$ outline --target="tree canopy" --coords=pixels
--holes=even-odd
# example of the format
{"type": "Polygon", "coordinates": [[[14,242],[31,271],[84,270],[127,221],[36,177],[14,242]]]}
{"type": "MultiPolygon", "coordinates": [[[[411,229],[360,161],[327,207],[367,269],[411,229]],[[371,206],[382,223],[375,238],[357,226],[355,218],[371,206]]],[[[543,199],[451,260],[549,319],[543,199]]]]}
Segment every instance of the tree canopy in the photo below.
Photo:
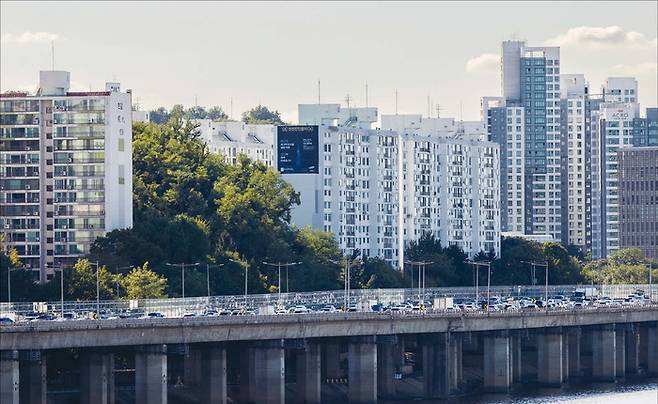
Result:
{"type": "Polygon", "coordinates": [[[250,124],[274,124],[281,125],[285,124],[281,118],[280,112],[276,110],[271,110],[267,107],[259,104],[255,107],[247,111],[242,114],[242,122],[250,124]]]}

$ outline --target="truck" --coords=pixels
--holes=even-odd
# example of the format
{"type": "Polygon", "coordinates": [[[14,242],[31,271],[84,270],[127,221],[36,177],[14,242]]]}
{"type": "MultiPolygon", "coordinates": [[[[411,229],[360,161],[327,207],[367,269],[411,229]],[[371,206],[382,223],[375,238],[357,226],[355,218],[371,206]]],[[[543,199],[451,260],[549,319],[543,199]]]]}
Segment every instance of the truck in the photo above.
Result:
{"type": "Polygon", "coordinates": [[[573,295],[576,300],[580,300],[585,299],[590,300],[598,296],[598,290],[594,287],[582,287],[575,290],[573,295]]]}

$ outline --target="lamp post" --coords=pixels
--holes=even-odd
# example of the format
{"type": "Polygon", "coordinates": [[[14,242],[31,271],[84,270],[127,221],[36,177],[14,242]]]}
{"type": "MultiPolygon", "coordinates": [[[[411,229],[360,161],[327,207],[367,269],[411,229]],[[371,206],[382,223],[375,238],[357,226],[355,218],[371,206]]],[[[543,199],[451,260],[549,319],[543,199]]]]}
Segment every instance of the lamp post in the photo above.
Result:
{"type": "Polygon", "coordinates": [[[548,275],[549,269],[549,265],[548,261],[541,262],[529,261],[521,261],[521,263],[526,263],[531,265],[531,269],[534,279],[534,275],[536,271],[536,266],[541,266],[545,268],[545,299],[544,301],[545,309],[548,310],[548,285],[549,279],[548,275]]]}
{"type": "Polygon", "coordinates": [[[207,297],[210,298],[210,291],[209,272],[210,268],[216,268],[224,266],[224,264],[214,264],[212,265],[208,263],[206,263],[207,281],[207,297]]]}
{"type": "Polygon", "coordinates": [[[182,298],[185,298],[185,267],[192,267],[197,266],[199,265],[198,261],[197,263],[191,264],[182,263],[178,264],[166,263],[167,266],[178,267],[180,267],[182,276],[181,275],[182,281],[182,298]]]}
{"type": "MultiPolygon", "coordinates": [[[[288,274],[287,273],[288,267],[298,265],[302,263],[303,262],[290,262],[284,263],[280,262],[276,263],[272,263],[263,261],[263,264],[268,266],[277,267],[278,269],[278,288],[279,300],[281,300],[281,291],[282,287],[281,282],[281,271],[282,267],[286,267],[286,275],[288,274]]],[[[286,276],[286,280],[287,280],[287,276],[286,276]]]]}
{"type": "Polygon", "coordinates": [[[60,309],[61,317],[63,320],[64,316],[64,268],[61,266],[53,266],[52,268],[54,271],[59,270],[60,272],[60,309]]]}
{"type": "MultiPolygon", "coordinates": [[[[345,259],[345,271],[344,288],[345,292],[344,293],[344,307],[345,311],[348,311],[349,297],[351,288],[350,283],[351,285],[351,279],[350,268],[352,263],[353,265],[356,261],[356,259],[345,259]]],[[[339,266],[343,265],[340,261],[330,260],[329,261],[339,266]]]]}
{"type": "Polygon", "coordinates": [[[653,293],[652,274],[652,263],[650,262],[648,263],[649,275],[649,298],[651,304],[653,301],[653,293]]]}
{"type": "Polygon", "coordinates": [[[246,260],[243,262],[229,258],[229,261],[242,265],[243,263],[245,267],[244,276],[244,282],[245,280],[244,287],[245,305],[246,307],[248,292],[248,272],[249,264],[246,260]]]}
{"type": "Polygon", "coordinates": [[[8,269],[8,275],[7,273],[8,283],[8,303],[11,303],[11,272],[15,271],[22,268],[16,268],[12,269],[8,269]]]}
{"type": "Polygon", "coordinates": [[[465,263],[473,265],[476,273],[475,277],[476,297],[476,304],[480,305],[479,304],[479,266],[485,266],[488,268],[487,289],[487,312],[489,311],[490,301],[490,292],[491,270],[491,262],[487,261],[465,261],[465,263]]]}
{"type": "MultiPolygon", "coordinates": [[[[131,269],[135,267],[132,265],[129,266],[119,267],[117,265],[115,274],[118,275],[119,273],[119,271],[126,269],[131,269]]],[[[117,278],[116,285],[116,297],[118,300],[119,296],[119,281],[117,278]]]]}
{"type": "Polygon", "coordinates": [[[95,265],[96,269],[96,319],[99,320],[100,318],[100,298],[99,277],[99,269],[100,265],[98,261],[94,262],[90,262],[90,265],[95,265]]]}
{"type": "MultiPolygon", "coordinates": [[[[408,261],[410,260],[404,262],[411,265],[412,265],[412,269],[411,273],[413,274],[413,266],[418,264],[418,297],[420,302],[424,304],[425,288],[425,276],[426,266],[435,263],[432,261],[408,261]]],[[[412,289],[413,287],[413,281],[412,283],[412,289]]]]}

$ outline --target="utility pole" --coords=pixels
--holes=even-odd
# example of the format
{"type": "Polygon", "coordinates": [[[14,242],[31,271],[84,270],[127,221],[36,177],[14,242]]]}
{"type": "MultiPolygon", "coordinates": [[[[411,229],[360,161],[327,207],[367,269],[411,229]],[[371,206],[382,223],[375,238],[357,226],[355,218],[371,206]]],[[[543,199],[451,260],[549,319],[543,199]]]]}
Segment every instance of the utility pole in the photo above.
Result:
{"type": "MultiPolygon", "coordinates": [[[[349,299],[350,292],[351,288],[350,283],[351,285],[351,276],[350,271],[352,263],[353,264],[358,260],[353,259],[345,258],[345,266],[344,289],[344,307],[345,311],[348,311],[349,299]]],[[[340,261],[330,260],[329,261],[339,266],[343,265],[340,261]]]]}
{"type": "Polygon", "coordinates": [[[282,263],[284,262],[272,263],[263,261],[263,264],[268,266],[277,267],[278,269],[278,289],[279,301],[281,301],[282,286],[281,281],[281,271],[282,267],[285,267],[287,272],[288,267],[298,265],[299,265],[303,262],[292,262],[282,263]]]}
{"type": "Polygon", "coordinates": [[[100,298],[99,277],[99,269],[100,265],[98,261],[94,262],[90,262],[90,265],[95,265],[96,269],[96,320],[100,320],[100,298]]]}
{"type": "Polygon", "coordinates": [[[198,266],[200,263],[196,262],[198,263],[190,264],[182,263],[178,264],[166,263],[167,266],[178,267],[182,268],[181,269],[181,273],[182,283],[181,288],[182,286],[182,298],[185,298],[185,268],[189,266],[190,267],[198,266]]]}
{"type": "Polygon", "coordinates": [[[209,271],[212,266],[212,268],[221,267],[225,265],[223,264],[215,264],[211,265],[208,263],[206,263],[207,281],[207,296],[209,299],[211,295],[210,292],[209,272],[209,271]]]}

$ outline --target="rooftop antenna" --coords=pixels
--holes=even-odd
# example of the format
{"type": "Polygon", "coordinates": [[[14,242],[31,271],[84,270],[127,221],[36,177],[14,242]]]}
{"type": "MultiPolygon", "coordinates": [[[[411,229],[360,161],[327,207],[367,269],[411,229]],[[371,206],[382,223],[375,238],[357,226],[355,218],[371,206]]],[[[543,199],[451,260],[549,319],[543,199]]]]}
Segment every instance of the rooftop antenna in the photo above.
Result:
{"type": "Polygon", "coordinates": [[[460,111],[460,121],[463,125],[463,108],[462,101],[460,98],[460,105],[459,103],[460,111]]]}
{"type": "Polygon", "coordinates": [[[321,83],[319,78],[317,82],[318,90],[318,104],[321,104],[321,83]]]}
{"type": "Polygon", "coordinates": [[[366,81],[365,86],[365,106],[367,107],[369,106],[368,99],[368,84],[366,81]]]}
{"type": "Polygon", "coordinates": [[[234,98],[230,97],[230,120],[233,120],[233,99],[234,98]]]}
{"type": "Polygon", "coordinates": [[[55,69],[55,53],[54,40],[52,40],[51,43],[51,68],[53,72],[55,69]]]}
{"type": "Polygon", "coordinates": [[[436,106],[436,110],[437,118],[440,118],[440,112],[442,109],[440,105],[441,104],[437,104],[436,106]]]}
{"type": "Polygon", "coordinates": [[[345,98],[344,100],[345,100],[347,105],[349,117],[347,117],[351,120],[352,117],[351,112],[350,106],[350,102],[352,99],[352,97],[348,93],[345,98]]]}
{"type": "Polygon", "coordinates": [[[398,91],[399,90],[395,89],[395,115],[398,115],[398,91]]]}
{"type": "Polygon", "coordinates": [[[430,97],[428,94],[427,99],[427,106],[428,118],[431,118],[431,104],[430,97]]]}

